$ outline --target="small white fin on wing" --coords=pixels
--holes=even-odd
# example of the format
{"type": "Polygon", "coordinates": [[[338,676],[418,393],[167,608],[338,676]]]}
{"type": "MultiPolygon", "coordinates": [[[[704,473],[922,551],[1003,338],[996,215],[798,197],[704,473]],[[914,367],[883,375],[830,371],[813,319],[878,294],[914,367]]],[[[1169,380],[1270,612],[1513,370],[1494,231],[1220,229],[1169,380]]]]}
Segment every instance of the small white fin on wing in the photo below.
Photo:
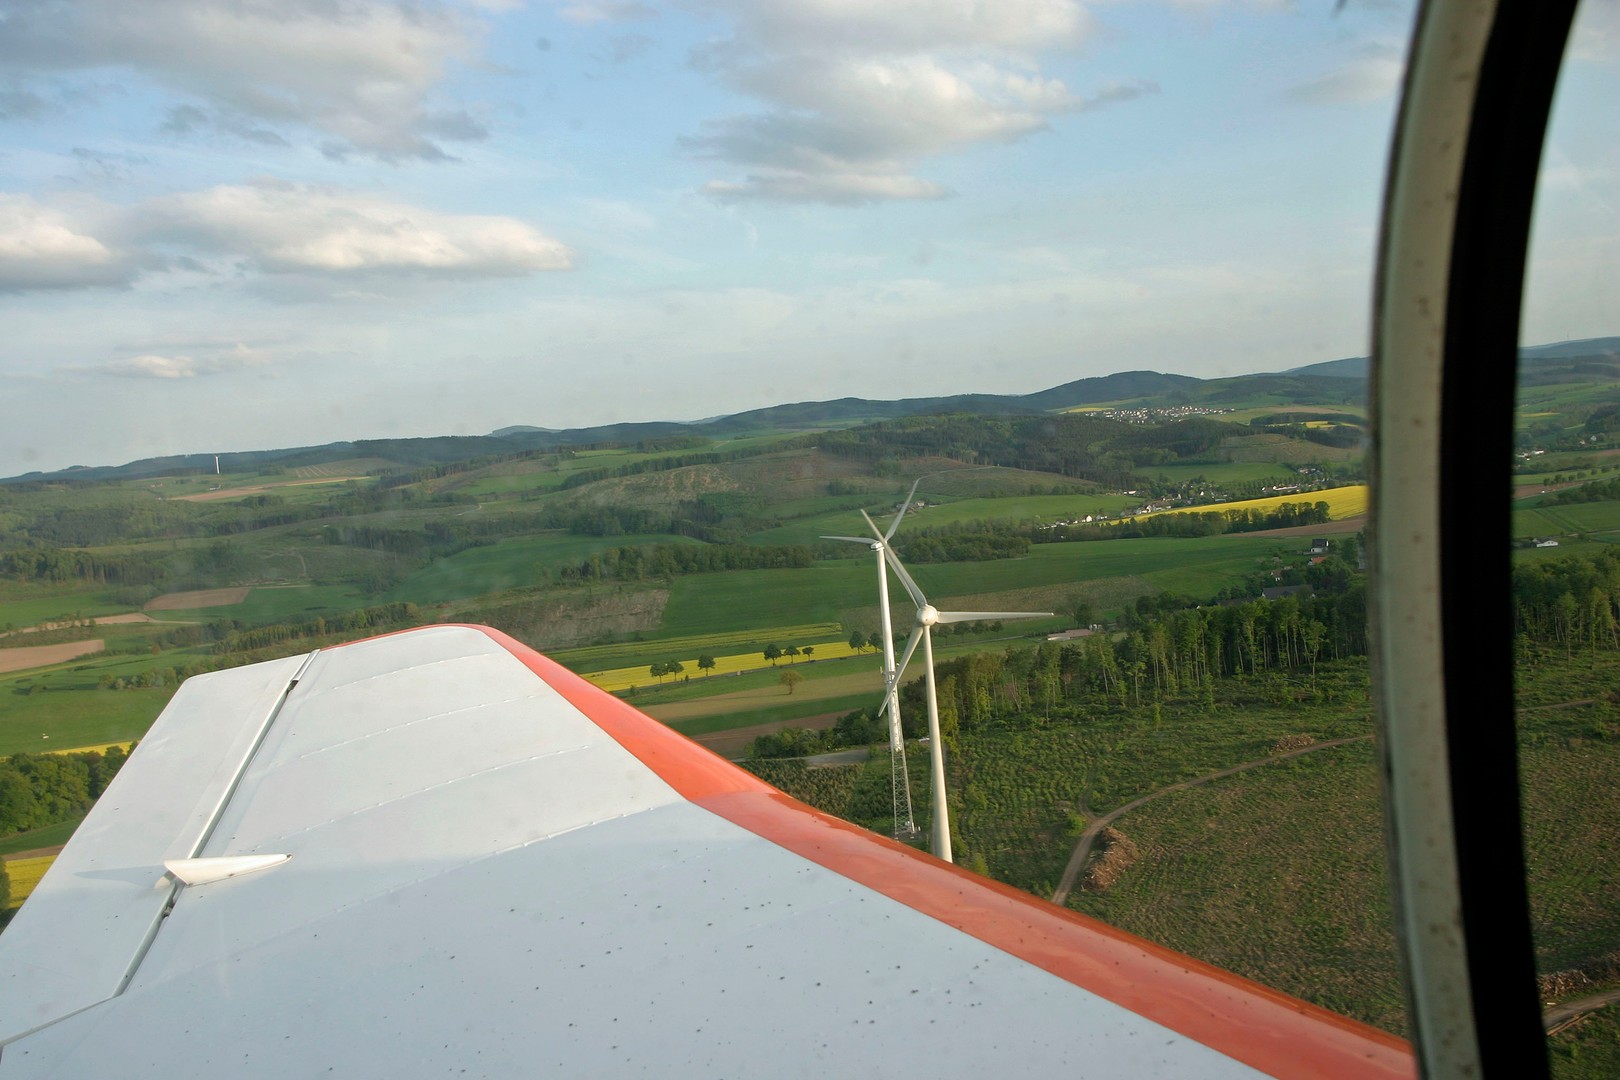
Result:
{"type": "Polygon", "coordinates": [[[279,865],[292,857],[288,854],[206,857],[165,860],[163,864],[168,873],[185,886],[205,884],[279,865]]]}

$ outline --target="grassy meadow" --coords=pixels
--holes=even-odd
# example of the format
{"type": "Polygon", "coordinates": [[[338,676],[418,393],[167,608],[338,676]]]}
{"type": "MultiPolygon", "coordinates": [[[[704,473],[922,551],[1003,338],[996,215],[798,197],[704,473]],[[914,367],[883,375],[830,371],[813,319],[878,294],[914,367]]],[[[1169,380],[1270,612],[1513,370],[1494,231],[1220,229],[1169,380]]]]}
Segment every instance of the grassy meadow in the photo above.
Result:
{"type": "Polygon", "coordinates": [[[1620,502],[1593,502],[1556,505],[1514,506],[1512,517],[1514,537],[1548,536],[1559,537],[1585,533],[1611,533],[1620,531],[1620,502]]]}
{"type": "Polygon", "coordinates": [[[11,582],[0,579],[0,629],[32,627],[71,616],[86,618],[116,614],[132,610],[128,604],[120,604],[108,597],[106,588],[73,584],[51,585],[11,582]]]}

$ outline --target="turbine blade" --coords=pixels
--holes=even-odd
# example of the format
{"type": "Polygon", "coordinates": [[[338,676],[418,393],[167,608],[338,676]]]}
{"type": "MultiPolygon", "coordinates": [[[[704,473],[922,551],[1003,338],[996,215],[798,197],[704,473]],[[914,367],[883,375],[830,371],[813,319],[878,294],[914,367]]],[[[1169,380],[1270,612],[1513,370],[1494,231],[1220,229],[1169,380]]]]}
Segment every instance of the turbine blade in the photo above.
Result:
{"type": "Polygon", "coordinates": [[[948,612],[940,611],[937,622],[942,623],[952,623],[972,621],[1007,620],[1053,617],[1055,613],[1047,612],[1000,612],[980,611],[948,612]]]}
{"type": "Polygon", "coordinates": [[[888,686],[886,690],[886,704],[889,692],[898,690],[898,686],[906,667],[920,642],[922,633],[926,628],[919,625],[913,628],[901,657],[897,663],[895,670],[888,680],[888,686]]]}
{"type": "Polygon", "coordinates": [[[859,511],[871,529],[874,537],[881,542],[885,540],[884,536],[870,516],[863,508],[859,511]]]}
{"type": "Polygon", "coordinates": [[[886,545],[882,551],[886,561],[890,567],[898,576],[919,610],[929,603],[920,588],[901,563],[891,548],[886,545]]]}
{"type": "Polygon", "coordinates": [[[885,673],[885,690],[883,702],[878,715],[879,720],[888,715],[892,704],[896,704],[898,700],[898,687],[906,666],[920,641],[921,633],[925,628],[918,624],[913,630],[894,671],[885,673]]]}
{"type": "Polygon", "coordinates": [[[883,538],[886,542],[891,539],[897,530],[909,508],[911,502],[920,483],[921,477],[912,485],[905,500],[883,538]]]}
{"type": "Polygon", "coordinates": [[[821,539],[853,542],[865,545],[870,548],[875,546],[877,542],[870,538],[828,535],[822,535],[821,539]]]}

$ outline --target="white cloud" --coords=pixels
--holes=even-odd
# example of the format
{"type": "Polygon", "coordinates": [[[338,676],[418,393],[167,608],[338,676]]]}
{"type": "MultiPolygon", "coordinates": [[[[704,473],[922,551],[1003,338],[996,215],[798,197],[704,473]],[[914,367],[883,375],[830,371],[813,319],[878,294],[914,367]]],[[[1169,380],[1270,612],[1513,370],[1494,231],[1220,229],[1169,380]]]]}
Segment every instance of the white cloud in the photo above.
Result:
{"type": "Polygon", "coordinates": [[[232,348],[201,355],[145,353],[78,370],[130,378],[157,379],[188,379],[267,365],[272,359],[264,352],[237,342],[232,348]]]}
{"type": "Polygon", "coordinates": [[[1339,68],[1317,79],[1294,88],[1289,94],[1295,99],[1310,104],[1361,104],[1392,99],[1400,87],[1404,69],[1402,49],[1393,45],[1369,44],[1363,48],[1361,55],[1339,68]]]}
{"type": "Polygon", "coordinates": [[[743,182],[709,181],[702,187],[705,193],[723,200],[760,199],[784,201],[804,201],[851,205],[890,200],[938,199],[950,193],[938,185],[915,177],[902,175],[885,176],[869,173],[841,173],[782,170],[750,173],[743,182]]]}
{"type": "Polygon", "coordinates": [[[570,269],[573,257],[568,247],[518,219],[501,216],[444,214],[362,192],[266,180],[150,199],[124,208],[81,202],[76,213],[39,203],[26,195],[0,195],[0,293],[130,284],[142,269],[158,267],[216,278],[220,273],[244,270],[274,275],[354,276],[405,275],[443,279],[480,279],[525,276],[538,271],[570,269]]]}
{"type": "Polygon", "coordinates": [[[39,204],[28,196],[0,194],[0,291],[72,288],[127,284],[137,271],[134,259],[92,235],[89,227],[59,210],[39,204]]]}
{"type": "Polygon", "coordinates": [[[697,52],[693,62],[766,105],[764,112],[715,119],[682,144],[692,153],[748,168],[745,180],[713,179],[704,190],[719,197],[848,203],[941,197],[941,186],[910,174],[925,159],[979,143],[1015,140],[1046,127],[1050,116],[1089,104],[1057,79],[1042,75],[1034,54],[1041,49],[1074,47],[1089,34],[1091,18],[1075,0],[718,0],[714,5],[732,17],[733,37],[697,52]]]}
{"type": "Polygon", "coordinates": [[[247,186],[225,186],[152,200],[138,208],[145,240],[238,259],[269,273],[415,273],[447,277],[505,277],[570,267],[573,257],[567,247],[517,219],[495,216],[449,215],[389,201],[367,194],[266,180],[247,186]]]}
{"type": "Polygon", "coordinates": [[[721,0],[720,5],[737,19],[739,40],[773,51],[793,49],[808,51],[846,50],[873,51],[954,49],[959,47],[1019,49],[1066,47],[1078,44],[1091,30],[1093,20],[1075,0],[721,0]]]}
{"type": "Polygon", "coordinates": [[[169,379],[194,377],[198,372],[198,364],[190,356],[166,356],[148,354],[110,363],[103,368],[106,373],[130,377],[157,378],[169,379]]]}
{"type": "Polygon", "coordinates": [[[559,13],[567,21],[584,25],[607,22],[637,21],[658,18],[658,11],[649,4],[635,0],[576,0],[562,6],[559,13]]]}
{"type": "Polygon", "coordinates": [[[436,112],[430,97],[450,63],[469,60],[475,52],[476,23],[436,0],[146,0],[67,0],[61,3],[28,2],[11,6],[0,41],[0,66],[14,76],[100,68],[128,68],[212,107],[188,118],[218,130],[272,134],[264,125],[304,125],[326,133],[340,145],[387,159],[444,157],[436,139],[481,137],[483,129],[463,113],[436,112]]]}

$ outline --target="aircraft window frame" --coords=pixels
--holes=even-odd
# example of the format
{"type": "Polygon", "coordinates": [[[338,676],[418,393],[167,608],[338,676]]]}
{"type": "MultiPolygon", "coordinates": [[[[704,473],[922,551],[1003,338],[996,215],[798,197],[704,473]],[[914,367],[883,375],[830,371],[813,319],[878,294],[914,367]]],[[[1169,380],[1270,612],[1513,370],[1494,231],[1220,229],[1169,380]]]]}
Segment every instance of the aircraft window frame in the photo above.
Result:
{"type": "Polygon", "coordinates": [[[1513,697],[1513,659],[1506,605],[1511,567],[1508,551],[1482,553],[1476,537],[1511,533],[1498,471],[1476,468],[1479,459],[1510,461],[1520,315],[1531,213],[1548,115],[1574,11],[1573,0],[1550,3],[1426,4],[1419,13],[1391,158],[1375,299],[1372,383],[1374,454],[1370,526],[1372,670],[1385,786],[1389,864],[1414,1044],[1425,1076],[1547,1075],[1524,869],[1513,697]]]}

